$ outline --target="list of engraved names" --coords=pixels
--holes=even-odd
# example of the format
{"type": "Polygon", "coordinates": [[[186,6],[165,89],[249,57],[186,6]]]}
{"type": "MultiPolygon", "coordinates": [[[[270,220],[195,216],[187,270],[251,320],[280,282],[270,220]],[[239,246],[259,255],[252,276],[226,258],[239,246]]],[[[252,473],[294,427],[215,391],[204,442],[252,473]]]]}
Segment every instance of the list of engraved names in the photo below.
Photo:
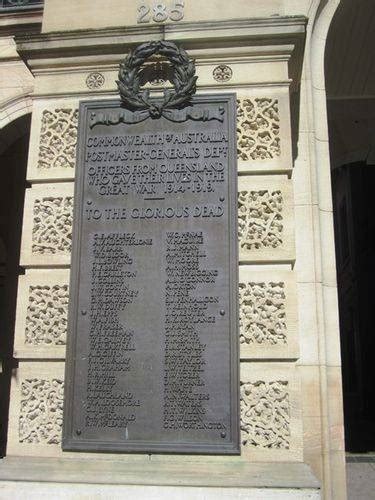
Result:
{"type": "Polygon", "coordinates": [[[231,139],[227,113],[201,112],[202,116],[217,116],[214,120],[174,123],[162,118],[137,124],[116,123],[111,125],[90,115],[89,103],[85,118],[93,125],[85,129],[81,158],[81,198],[78,203],[80,218],[80,249],[77,330],[82,356],[77,356],[82,377],[73,407],[73,427],[79,429],[77,440],[86,440],[82,449],[90,449],[90,441],[98,449],[118,450],[143,451],[181,451],[181,442],[192,451],[214,451],[218,445],[229,453],[234,451],[232,383],[233,337],[230,327],[232,306],[231,261],[233,254],[228,236],[231,212],[228,200],[231,195],[229,150],[231,139]]]}

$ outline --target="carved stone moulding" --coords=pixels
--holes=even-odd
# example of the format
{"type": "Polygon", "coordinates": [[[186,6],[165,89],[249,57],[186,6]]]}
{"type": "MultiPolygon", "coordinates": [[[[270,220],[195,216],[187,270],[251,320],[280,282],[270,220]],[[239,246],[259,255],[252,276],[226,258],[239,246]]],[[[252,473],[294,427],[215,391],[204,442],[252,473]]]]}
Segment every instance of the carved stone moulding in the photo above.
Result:
{"type": "Polygon", "coordinates": [[[280,121],[278,99],[263,97],[265,98],[246,98],[237,100],[237,127],[238,145],[238,159],[245,161],[258,160],[267,160],[276,158],[281,155],[280,140],[280,121]]]}
{"type": "Polygon", "coordinates": [[[39,156],[37,168],[41,170],[46,169],[54,169],[59,168],[72,169],[75,165],[75,161],[77,134],[78,110],[69,108],[61,108],[53,111],[43,110],[40,137],[40,141],[39,156]]]}
{"type": "Polygon", "coordinates": [[[59,377],[50,379],[37,377],[31,378],[24,378],[21,383],[21,389],[19,422],[19,442],[31,444],[59,444],[61,441],[61,434],[63,402],[63,395],[64,381],[59,377]]]}
{"type": "Polygon", "coordinates": [[[289,382],[286,380],[276,380],[270,381],[258,380],[253,382],[249,381],[241,383],[241,439],[243,447],[253,447],[257,449],[282,450],[290,450],[290,437],[291,433],[290,428],[290,405],[289,382]]]}
{"type": "Polygon", "coordinates": [[[47,361],[35,362],[20,363],[16,376],[12,378],[11,391],[7,455],[17,455],[58,456],[60,447],[62,422],[64,375],[64,362],[47,361]]]}
{"type": "Polygon", "coordinates": [[[62,360],[65,356],[65,351],[67,328],[67,321],[69,294],[69,269],[64,269],[29,270],[19,278],[15,335],[14,356],[19,359],[57,358],[62,360]]]}
{"type": "Polygon", "coordinates": [[[240,395],[241,417],[241,441],[243,456],[253,461],[298,461],[302,459],[303,450],[302,439],[302,427],[300,403],[300,385],[295,366],[288,363],[271,363],[241,363],[241,378],[240,395]]]}
{"type": "Polygon", "coordinates": [[[105,78],[103,74],[99,72],[90,72],[86,78],[85,82],[87,87],[91,90],[99,89],[103,86],[105,82],[105,78]]]}
{"type": "Polygon", "coordinates": [[[282,262],[293,262],[295,258],[294,237],[293,202],[291,181],[281,176],[253,176],[251,177],[240,177],[238,185],[238,213],[239,221],[238,225],[239,253],[240,261],[244,263],[273,261],[282,262]]]}
{"type": "Polygon", "coordinates": [[[48,267],[69,265],[70,261],[72,221],[73,215],[73,183],[38,184],[26,191],[23,234],[21,249],[21,265],[28,267],[48,267]]]}
{"type": "Polygon", "coordinates": [[[45,100],[35,101],[33,105],[27,179],[32,182],[55,180],[69,180],[74,179],[74,174],[76,159],[76,153],[78,118],[78,100],[66,99],[62,100],[45,100]]]}
{"type": "Polygon", "coordinates": [[[73,196],[43,196],[43,195],[34,199],[33,214],[32,245],[32,253],[46,256],[61,253],[69,253],[71,250],[71,233],[73,205],[73,196]]]}
{"type": "Polygon", "coordinates": [[[285,87],[268,88],[266,94],[263,89],[244,89],[238,92],[237,97],[237,148],[239,172],[244,173],[287,173],[291,172],[293,163],[292,156],[292,142],[290,116],[289,89],[285,87]]]}
{"type": "Polygon", "coordinates": [[[213,77],[216,81],[221,82],[226,82],[232,79],[233,73],[231,67],[225,64],[221,64],[217,66],[216,66],[213,71],[213,77]]]}
{"type": "Polygon", "coordinates": [[[297,303],[295,278],[292,271],[282,270],[255,270],[249,266],[239,266],[239,314],[241,359],[296,359],[299,353],[297,325],[297,303]]]}
{"type": "MultiPolygon", "coordinates": [[[[26,457],[31,456],[41,458],[82,458],[91,460],[99,458],[103,459],[103,454],[68,452],[63,452],[61,446],[63,410],[64,401],[63,396],[65,369],[65,362],[45,359],[40,361],[21,361],[18,368],[14,370],[11,385],[8,438],[7,449],[7,457],[26,457]]],[[[121,456],[121,461],[129,463],[150,461],[148,455],[127,454],[121,456]]],[[[107,459],[119,459],[119,454],[106,454],[107,459]]]]}
{"type": "MultiPolygon", "coordinates": [[[[269,461],[300,461],[302,457],[302,429],[300,403],[300,386],[294,365],[287,363],[241,363],[240,403],[241,407],[241,460],[256,462],[269,461]]],[[[62,452],[61,447],[64,371],[64,363],[54,361],[44,362],[21,362],[16,374],[12,380],[9,435],[7,452],[9,456],[78,456],[73,453],[62,452]]]]}

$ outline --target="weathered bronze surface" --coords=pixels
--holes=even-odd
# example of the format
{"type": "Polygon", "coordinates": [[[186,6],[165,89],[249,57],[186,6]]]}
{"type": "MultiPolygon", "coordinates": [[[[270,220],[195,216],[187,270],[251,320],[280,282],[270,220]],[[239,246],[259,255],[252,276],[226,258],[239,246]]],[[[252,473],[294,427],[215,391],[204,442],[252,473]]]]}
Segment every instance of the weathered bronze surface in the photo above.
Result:
{"type": "Polygon", "coordinates": [[[234,454],[239,452],[237,294],[237,258],[235,120],[235,96],[227,94],[193,97],[191,106],[169,112],[157,119],[123,109],[117,100],[81,103],[76,181],[69,335],[67,361],[63,445],[64,450],[136,452],[168,452],[234,454]]]}
{"type": "Polygon", "coordinates": [[[118,88],[123,105],[130,110],[140,110],[154,118],[158,118],[161,116],[168,116],[170,111],[190,103],[191,97],[196,93],[196,86],[197,76],[195,76],[195,66],[194,61],[190,60],[185,50],[181,47],[177,46],[174,42],[164,41],[150,41],[140,45],[130,52],[120,65],[119,78],[117,82],[118,88]],[[162,102],[150,99],[150,93],[149,89],[141,90],[142,74],[141,68],[147,59],[156,55],[166,58],[171,64],[170,72],[166,66],[165,71],[165,75],[170,74],[170,80],[174,87],[174,91],[165,89],[162,102]]]}

